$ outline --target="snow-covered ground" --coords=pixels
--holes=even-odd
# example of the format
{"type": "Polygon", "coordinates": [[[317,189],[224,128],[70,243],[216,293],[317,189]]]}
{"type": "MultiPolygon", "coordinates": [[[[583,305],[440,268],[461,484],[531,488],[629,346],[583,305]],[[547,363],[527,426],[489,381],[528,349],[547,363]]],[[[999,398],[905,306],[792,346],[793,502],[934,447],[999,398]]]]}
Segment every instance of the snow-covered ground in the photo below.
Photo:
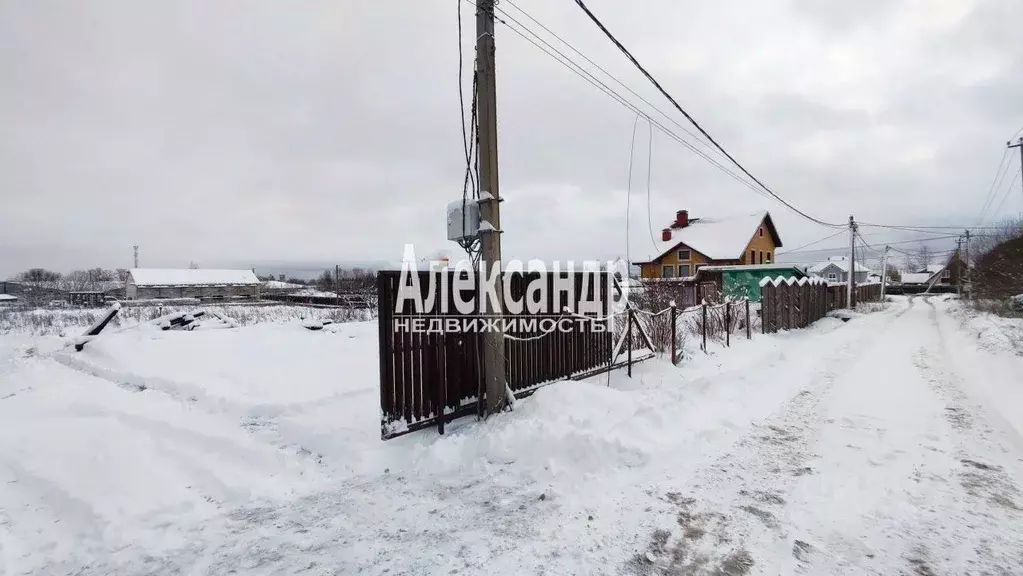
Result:
{"type": "Polygon", "coordinates": [[[807,330],[738,340],[675,367],[658,359],[639,364],[631,380],[622,372],[547,387],[519,403],[515,411],[481,423],[462,418],[441,437],[431,429],[382,443],[379,430],[375,323],[339,324],[311,333],[296,320],[224,330],[167,333],[141,326],[98,338],[80,353],[68,352],[56,336],[0,335],[0,574],[786,574],[1023,573],[1023,479],[1023,372],[1018,323],[972,314],[948,299],[899,299],[882,312],[824,319],[807,330]]]}

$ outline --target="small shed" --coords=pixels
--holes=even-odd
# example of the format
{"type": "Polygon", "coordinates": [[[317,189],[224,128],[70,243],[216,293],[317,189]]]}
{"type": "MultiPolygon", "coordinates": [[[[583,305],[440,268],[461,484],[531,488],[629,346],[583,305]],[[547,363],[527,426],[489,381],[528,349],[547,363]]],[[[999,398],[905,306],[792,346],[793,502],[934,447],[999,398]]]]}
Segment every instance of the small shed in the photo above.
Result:
{"type": "Polygon", "coordinates": [[[17,302],[18,298],[15,296],[10,294],[0,293],[0,307],[13,305],[17,302]]]}
{"type": "Polygon", "coordinates": [[[759,301],[761,297],[760,281],[765,278],[774,278],[781,276],[788,278],[793,277],[797,279],[805,277],[807,272],[799,265],[779,263],[775,264],[741,265],[719,266],[704,266],[698,269],[697,283],[713,281],[718,285],[721,292],[725,297],[734,299],[747,298],[754,301],[759,301]]]}
{"type": "Polygon", "coordinates": [[[70,304],[74,306],[91,307],[102,307],[105,302],[106,293],[103,291],[69,291],[68,296],[70,304]]]}

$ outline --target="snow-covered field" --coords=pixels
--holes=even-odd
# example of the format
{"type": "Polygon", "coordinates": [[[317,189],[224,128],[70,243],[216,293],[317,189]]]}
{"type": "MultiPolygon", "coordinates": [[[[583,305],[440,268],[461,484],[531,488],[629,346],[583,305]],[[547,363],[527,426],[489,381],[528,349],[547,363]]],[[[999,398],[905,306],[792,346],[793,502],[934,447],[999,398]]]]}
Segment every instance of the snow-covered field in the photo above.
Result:
{"type": "Polygon", "coordinates": [[[380,442],[375,322],[332,325],[319,332],[306,331],[296,319],[229,330],[163,332],[142,326],[99,337],[80,353],[66,351],[59,337],[16,332],[0,335],[0,574],[897,574],[1023,573],[1023,410],[1023,372],[1018,323],[976,315],[943,298],[911,298],[844,322],[830,317],[805,330],[736,341],[674,367],[658,359],[639,364],[631,380],[621,371],[587,381],[555,383],[519,403],[516,410],[481,423],[462,418],[441,437],[431,430],[380,442]]]}
{"type": "MultiPolygon", "coordinates": [[[[332,308],[328,309],[296,305],[274,304],[205,304],[185,305],[149,305],[145,306],[125,305],[115,319],[112,328],[129,328],[168,314],[193,311],[198,309],[220,313],[231,318],[240,325],[275,322],[306,318],[330,319],[337,322],[357,320],[370,320],[374,311],[364,309],[332,308]]],[[[0,308],[0,334],[13,332],[41,335],[79,334],[104,315],[105,308],[42,309],[24,310],[0,308]]]]}

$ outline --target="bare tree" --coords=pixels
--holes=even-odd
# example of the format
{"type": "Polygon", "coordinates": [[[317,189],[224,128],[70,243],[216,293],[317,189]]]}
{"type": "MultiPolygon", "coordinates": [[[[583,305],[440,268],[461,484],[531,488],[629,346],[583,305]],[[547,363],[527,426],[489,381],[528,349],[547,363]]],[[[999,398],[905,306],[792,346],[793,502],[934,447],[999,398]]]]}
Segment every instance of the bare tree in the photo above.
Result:
{"type": "Polygon", "coordinates": [[[336,282],[333,269],[325,269],[321,275],[316,279],[316,288],[322,291],[334,291],[336,282]]]}
{"type": "Polygon", "coordinates": [[[55,282],[61,279],[61,274],[41,268],[32,268],[18,275],[16,279],[26,282],[55,282]]]}
{"type": "Polygon", "coordinates": [[[192,261],[189,264],[189,269],[199,269],[199,265],[196,262],[192,261]]]}
{"type": "Polygon", "coordinates": [[[893,265],[889,263],[887,266],[887,271],[886,278],[894,282],[898,282],[901,281],[901,273],[898,268],[893,265]]]}
{"type": "Polygon", "coordinates": [[[933,255],[930,248],[925,244],[921,244],[917,250],[910,255],[906,256],[905,261],[908,271],[913,272],[918,272],[926,269],[932,263],[933,255]]]}
{"type": "Polygon", "coordinates": [[[971,239],[969,251],[970,266],[976,265],[980,258],[989,252],[997,246],[1007,241],[1018,237],[1023,236],[1023,219],[1015,218],[1010,218],[1001,221],[993,226],[996,226],[982,234],[975,236],[971,239]]]}

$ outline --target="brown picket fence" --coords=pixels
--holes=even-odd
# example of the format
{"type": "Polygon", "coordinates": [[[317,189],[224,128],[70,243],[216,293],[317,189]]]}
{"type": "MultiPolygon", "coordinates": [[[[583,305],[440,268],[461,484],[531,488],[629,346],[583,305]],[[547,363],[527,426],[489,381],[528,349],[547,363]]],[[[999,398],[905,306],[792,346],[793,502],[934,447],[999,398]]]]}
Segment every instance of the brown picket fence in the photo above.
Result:
{"type": "Polygon", "coordinates": [[[798,283],[791,278],[790,281],[769,282],[761,286],[762,301],[761,306],[761,323],[763,332],[768,333],[805,327],[825,316],[830,309],[831,299],[828,285],[824,282],[816,279],[802,279],[798,283]]]}
{"type": "MultiPolygon", "coordinates": [[[[439,281],[439,274],[448,274],[447,285],[451,287],[444,303],[436,297],[430,309],[414,313],[411,302],[405,301],[398,307],[399,271],[380,271],[377,277],[377,298],[379,318],[381,435],[385,439],[434,425],[443,433],[445,422],[472,413],[482,414],[485,399],[482,363],[484,340],[482,330],[465,329],[465,323],[485,321],[478,307],[465,314],[455,311],[455,299],[480,303],[478,286],[455,290],[454,271],[417,273],[421,295],[426,296],[431,281],[439,281]],[[420,330],[412,323],[419,320],[419,328],[432,322],[439,330],[420,330]],[[448,319],[460,324],[458,330],[447,330],[448,319]]],[[[517,398],[526,396],[545,384],[610,368],[613,332],[606,320],[587,320],[571,314],[530,314],[524,311],[513,312],[506,308],[503,316],[535,322],[532,330],[508,333],[504,339],[505,374],[508,385],[517,398]],[[570,322],[573,330],[550,329],[550,322],[570,322]]],[[[574,310],[584,295],[592,299],[596,289],[608,294],[610,278],[606,273],[574,273],[572,294],[554,291],[554,274],[507,272],[511,297],[520,299],[535,282],[546,282],[546,311],[562,311],[567,307],[574,310]]],[[[609,307],[605,297],[602,308],[594,316],[606,319],[609,307]]]]}

